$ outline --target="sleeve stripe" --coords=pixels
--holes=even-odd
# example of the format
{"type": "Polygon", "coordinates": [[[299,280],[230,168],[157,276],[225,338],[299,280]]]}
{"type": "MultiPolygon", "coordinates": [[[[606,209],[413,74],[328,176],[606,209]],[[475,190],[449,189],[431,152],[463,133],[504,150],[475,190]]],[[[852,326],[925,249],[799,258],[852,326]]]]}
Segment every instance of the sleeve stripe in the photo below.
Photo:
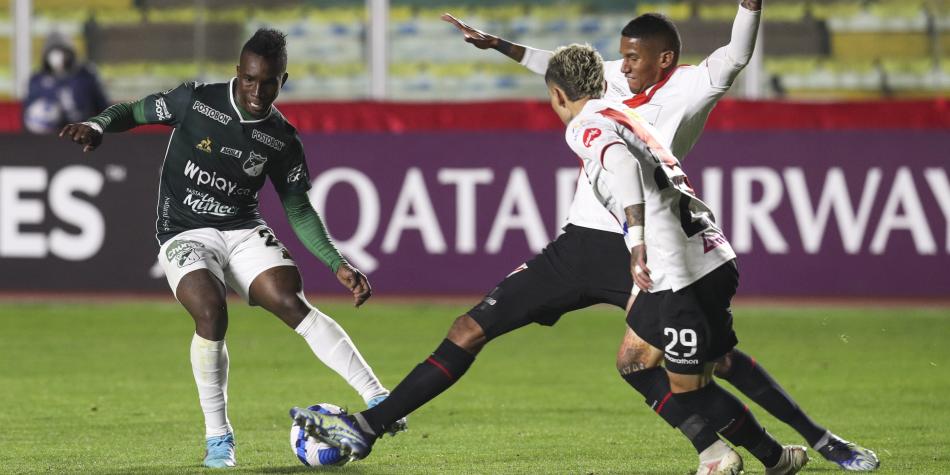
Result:
{"type": "Polygon", "coordinates": [[[607,150],[609,148],[614,145],[624,145],[624,141],[615,141],[608,144],[607,144],[601,149],[600,160],[602,166],[606,171],[606,168],[604,164],[604,157],[607,150]]]}

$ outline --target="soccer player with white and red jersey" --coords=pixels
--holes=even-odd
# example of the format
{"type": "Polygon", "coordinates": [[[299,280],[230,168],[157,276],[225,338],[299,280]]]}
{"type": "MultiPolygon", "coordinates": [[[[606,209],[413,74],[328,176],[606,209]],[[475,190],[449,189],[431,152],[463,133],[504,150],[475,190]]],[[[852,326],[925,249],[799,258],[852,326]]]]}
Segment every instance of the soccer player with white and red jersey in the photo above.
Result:
{"type": "Polygon", "coordinates": [[[635,300],[627,318],[628,326],[653,347],[662,349],[673,399],[685,409],[704,418],[723,435],[748,450],[766,465],[766,473],[795,474],[809,461],[804,447],[782,447],[766,432],[738,399],[711,381],[714,362],[730,351],[738,341],[732,329],[730,302],[739,284],[735,253],[715,223],[712,212],[695,194],[677,159],[657,140],[658,133],[642,117],[623,105],[602,100],[603,64],[599,54],[588,46],[573,45],[556,50],[545,73],[553,109],[567,125],[566,141],[581,160],[584,174],[595,196],[616,222],[628,225],[627,244],[631,251],[632,274],[637,286],[644,291],[635,300]]]}
{"type": "MultiPolygon", "coordinates": [[[[605,62],[605,90],[603,99],[630,107],[660,132],[657,139],[679,159],[684,158],[698,140],[711,110],[729,88],[752,54],[759,23],[761,0],[743,0],[738,9],[729,43],[715,51],[697,66],[679,65],[680,39],[675,25],[662,15],[650,14],[642,15],[629,22],[621,33],[620,52],[623,59],[605,62]]],[[[738,350],[732,350],[723,357],[716,368],[716,375],[728,381],[777,418],[793,427],[825,458],[846,470],[863,471],[877,469],[879,462],[874,452],[844,440],[812,421],[756,360],[738,350]]],[[[661,352],[641,340],[632,330],[628,330],[618,353],[617,368],[625,380],[645,396],[647,404],[669,423],[687,435],[701,455],[710,440],[696,427],[695,420],[685,416],[668,398],[669,388],[659,364],[661,352]]],[[[466,41],[481,49],[496,49],[537,73],[544,74],[553,53],[515,44],[473,28],[447,14],[442,18],[455,25],[464,35],[466,41]]],[[[616,221],[598,202],[586,177],[581,173],[567,220],[572,229],[596,229],[618,234],[622,232],[616,221]]]]}
{"type": "MultiPolygon", "coordinates": [[[[601,206],[585,177],[581,178],[564,233],[538,254],[500,282],[481,303],[456,319],[443,342],[396,387],[390,397],[377,407],[351,416],[335,417],[294,407],[290,414],[313,434],[359,458],[366,457],[386,424],[414,411],[453,385],[463,376],[483,347],[491,340],[530,323],[553,325],[565,313],[603,302],[626,308],[634,282],[625,263],[629,257],[619,223],[601,206]]],[[[721,49],[700,67],[675,69],[679,51],[679,37],[671,23],[659,16],[647,15],[634,20],[624,32],[622,48],[633,49],[622,63],[611,63],[611,91],[653,108],[652,118],[664,124],[671,141],[685,153],[695,142],[715,101],[723,95],[751,53],[758,21],[759,1],[746,0],[748,4],[738,15],[728,53],[721,49]],[[695,88],[695,93],[687,96],[662,93],[662,81],[672,92],[679,83],[684,88],[695,88]],[[675,55],[667,42],[670,31],[675,39],[675,55]],[[710,74],[718,74],[714,83],[710,74]]],[[[685,410],[671,398],[669,381],[650,345],[628,331],[618,358],[618,368],[626,380],[641,392],[666,421],[686,434],[700,454],[699,474],[738,473],[742,466],[741,458],[712,431],[703,418],[685,410]]],[[[777,400],[776,408],[807,420],[791,399],[747,356],[735,351],[729,381],[744,386],[757,402],[777,400]]],[[[470,42],[481,48],[494,48],[544,74],[551,53],[536,50],[526,53],[526,48],[483,33],[445,14],[443,18],[456,24],[470,42]]],[[[820,438],[835,440],[821,428],[820,438]]]]}

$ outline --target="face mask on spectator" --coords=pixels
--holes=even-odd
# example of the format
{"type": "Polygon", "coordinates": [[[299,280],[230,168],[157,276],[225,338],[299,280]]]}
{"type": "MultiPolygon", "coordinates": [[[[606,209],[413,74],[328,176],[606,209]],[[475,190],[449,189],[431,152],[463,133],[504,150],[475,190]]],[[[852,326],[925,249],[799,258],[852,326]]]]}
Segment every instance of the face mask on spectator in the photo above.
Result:
{"type": "Polygon", "coordinates": [[[47,55],[47,61],[53,73],[57,75],[63,74],[66,69],[66,53],[60,49],[52,49],[47,55]]]}

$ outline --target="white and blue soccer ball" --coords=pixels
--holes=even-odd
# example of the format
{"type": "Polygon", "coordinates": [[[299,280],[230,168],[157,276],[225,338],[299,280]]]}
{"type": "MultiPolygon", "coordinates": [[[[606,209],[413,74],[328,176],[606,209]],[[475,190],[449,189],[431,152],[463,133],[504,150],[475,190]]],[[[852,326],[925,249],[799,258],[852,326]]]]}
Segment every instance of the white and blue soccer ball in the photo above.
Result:
{"type": "MultiPolygon", "coordinates": [[[[290,432],[290,445],[297,459],[306,466],[312,467],[329,466],[341,466],[347,463],[350,458],[342,456],[339,449],[308,435],[304,429],[292,424],[290,432]]],[[[325,414],[344,414],[344,410],[338,406],[327,403],[320,403],[307,408],[325,414]]]]}

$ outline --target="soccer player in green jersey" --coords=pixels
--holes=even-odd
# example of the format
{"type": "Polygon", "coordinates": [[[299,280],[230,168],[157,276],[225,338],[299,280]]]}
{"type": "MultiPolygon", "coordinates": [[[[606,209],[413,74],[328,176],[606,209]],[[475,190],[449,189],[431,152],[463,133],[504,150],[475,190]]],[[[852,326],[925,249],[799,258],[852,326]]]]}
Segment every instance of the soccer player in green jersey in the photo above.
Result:
{"type": "MultiPolygon", "coordinates": [[[[235,466],[234,437],[227,415],[228,351],[224,341],[227,328],[226,284],[250,303],[264,307],[301,335],[319,359],[343,377],[371,407],[389,395],[340,325],[305,301],[301,278],[295,262],[259,214],[258,193],[268,176],[276,190],[295,233],[307,249],[331,269],[342,284],[352,292],[357,308],[371,296],[371,287],[365,275],[349,264],[334,246],[306,194],[311,185],[303,148],[295,130],[273,104],[288,77],[285,34],[275,30],[260,29],[243,45],[236,77],[225,83],[203,84],[190,82],[134,102],[115,105],[85,122],[67,125],[59,134],[91,151],[100,146],[105,132],[120,132],[145,124],[161,124],[173,127],[161,174],[156,227],[160,249],[158,257],[173,293],[194,319],[196,331],[191,344],[191,362],[205,419],[207,452],[203,464],[210,467],[235,466]]],[[[405,428],[404,420],[392,428],[405,428]]]]}

